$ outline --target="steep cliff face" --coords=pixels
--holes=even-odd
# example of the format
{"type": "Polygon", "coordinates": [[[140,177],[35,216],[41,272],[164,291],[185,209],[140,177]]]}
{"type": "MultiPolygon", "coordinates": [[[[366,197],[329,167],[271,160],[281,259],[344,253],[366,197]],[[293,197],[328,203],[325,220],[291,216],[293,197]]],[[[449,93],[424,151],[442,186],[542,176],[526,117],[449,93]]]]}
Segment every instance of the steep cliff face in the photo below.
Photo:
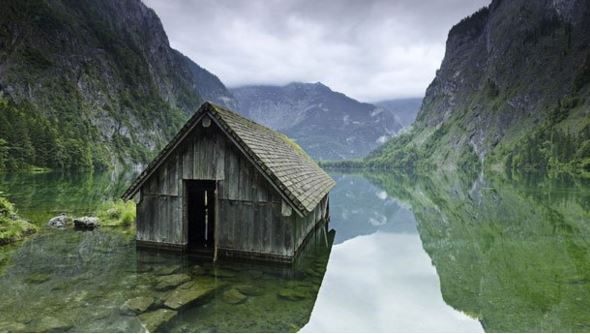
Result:
{"type": "Polygon", "coordinates": [[[314,159],[323,160],[334,160],[356,158],[362,158],[373,149],[383,143],[401,129],[401,125],[396,120],[394,114],[374,105],[357,101],[341,93],[335,92],[328,87],[320,83],[292,83],[285,86],[253,86],[231,89],[238,103],[240,112],[246,116],[269,127],[283,132],[298,142],[314,159]]]}
{"type": "Polygon", "coordinates": [[[171,47],[158,16],[138,0],[37,0],[25,1],[8,0],[0,2],[0,106],[3,110],[0,119],[0,167],[13,168],[29,164],[52,167],[71,167],[110,166],[122,161],[126,163],[145,162],[154,150],[165,144],[183,122],[206,99],[234,107],[231,95],[217,77],[206,71],[171,47]]]}
{"type": "Polygon", "coordinates": [[[505,166],[509,169],[548,169],[572,165],[583,166],[590,152],[579,152],[566,141],[583,143],[590,139],[589,97],[590,67],[590,3],[582,0],[561,1],[557,0],[527,1],[523,0],[503,1],[496,0],[452,28],[449,33],[445,56],[440,68],[428,89],[412,133],[392,141],[382,150],[374,154],[375,161],[385,164],[393,157],[407,156],[407,152],[429,159],[436,164],[451,169],[483,163],[490,166],[505,166]],[[530,154],[518,149],[524,145],[535,151],[545,142],[549,153],[537,152],[546,159],[555,158],[553,163],[543,164],[530,154]],[[561,151],[573,151],[563,156],[556,157],[561,151]],[[568,136],[567,140],[557,139],[568,136]]]}

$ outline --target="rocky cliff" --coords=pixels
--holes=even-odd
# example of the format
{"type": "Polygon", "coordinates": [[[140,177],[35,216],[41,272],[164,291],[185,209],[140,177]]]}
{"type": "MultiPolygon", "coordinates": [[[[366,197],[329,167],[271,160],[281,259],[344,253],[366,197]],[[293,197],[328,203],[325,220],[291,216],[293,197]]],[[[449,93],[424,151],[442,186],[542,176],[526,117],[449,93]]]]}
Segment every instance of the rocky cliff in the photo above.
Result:
{"type": "Polygon", "coordinates": [[[434,164],[445,169],[488,167],[496,170],[519,171],[564,171],[590,172],[590,86],[590,3],[583,0],[546,0],[532,1],[520,0],[506,1],[494,0],[490,5],[458,23],[449,32],[445,56],[434,80],[428,88],[413,131],[406,135],[396,138],[372,155],[372,164],[414,169],[434,164]]]}
{"type": "Polygon", "coordinates": [[[231,89],[238,103],[240,112],[250,118],[273,129],[283,132],[298,142],[315,160],[333,160],[357,158],[361,158],[391,137],[402,127],[396,120],[392,113],[374,105],[357,101],[341,93],[335,92],[328,87],[320,83],[292,83],[285,86],[253,86],[231,89]]]}
{"type": "Polygon", "coordinates": [[[193,113],[205,99],[234,107],[231,95],[216,76],[208,72],[171,47],[157,14],[137,0],[7,0],[0,3],[0,168],[19,168],[28,165],[73,168],[106,167],[124,163],[143,163],[174,134],[188,116],[193,113]]]}

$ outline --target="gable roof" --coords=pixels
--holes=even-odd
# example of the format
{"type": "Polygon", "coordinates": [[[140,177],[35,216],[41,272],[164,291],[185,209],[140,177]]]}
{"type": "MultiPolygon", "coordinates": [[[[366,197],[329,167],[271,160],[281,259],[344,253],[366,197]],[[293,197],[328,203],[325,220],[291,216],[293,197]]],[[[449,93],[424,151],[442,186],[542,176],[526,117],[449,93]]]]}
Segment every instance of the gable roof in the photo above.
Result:
{"type": "Polygon", "coordinates": [[[137,193],[143,184],[177,146],[194,128],[205,114],[209,115],[217,124],[255,165],[277,189],[285,201],[289,204],[300,214],[311,212],[335,184],[334,180],[313,161],[297,144],[290,140],[287,136],[258,124],[231,111],[206,101],[176,135],[137,178],[121,197],[125,199],[130,199],[137,193]]]}

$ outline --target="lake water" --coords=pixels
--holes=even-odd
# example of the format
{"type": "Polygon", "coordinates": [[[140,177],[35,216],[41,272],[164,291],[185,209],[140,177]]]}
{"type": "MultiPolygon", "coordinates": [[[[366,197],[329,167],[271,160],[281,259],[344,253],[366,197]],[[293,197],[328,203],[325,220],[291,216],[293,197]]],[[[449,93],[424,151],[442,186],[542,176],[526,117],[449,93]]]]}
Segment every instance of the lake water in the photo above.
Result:
{"type": "MultiPolygon", "coordinates": [[[[161,331],[187,332],[191,331],[416,332],[546,331],[590,331],[590,193],[588,185],[566,180],[552,182],[533,180],[510,181],[452,176],[417,178],[380,174],[357,175],[332,173],[337,185],[330,196],[332,222],[317,231],[294,266],[288,267],[249,263],[222,262],[215,265],[194,258],[136,250],[133,231],[101,229],[89,232],[43,230],[23,243],[0,251],[0,331],[144,331],[144,326],[159,326],[161,331]],[[148,309],[137,317],[123,306],[130,299],[148,309]],[[189,295],[200,288],[202,295],[189,295]]],[[[0,191],[15,203],[23,216],[41,225],[57,213],[90,214],[101,201],[115,197],[123,191],[131,176],[105,173],[67,175],[49,174],[0,176],[0,191]]]]}

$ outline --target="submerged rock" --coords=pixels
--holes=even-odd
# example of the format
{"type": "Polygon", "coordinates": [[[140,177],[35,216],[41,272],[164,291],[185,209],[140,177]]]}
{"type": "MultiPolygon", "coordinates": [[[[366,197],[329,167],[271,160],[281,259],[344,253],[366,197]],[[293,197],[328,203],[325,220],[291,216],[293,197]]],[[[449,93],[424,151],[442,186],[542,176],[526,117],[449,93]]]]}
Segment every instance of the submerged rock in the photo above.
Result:
{"type": "Polygon", "coordinates": [[[35,331],[40,332],[63,332],[67,331],[73,327],[72,325],[53,317],[43,317],[37,324],[35,331]]]}
{"type": "Polygon", "coordinates": [[[72,221],[74,222],[74,226],[76,229],[87,230],[91,230],[99,226],[100,224],[100,219],[96,217],[91,217],[85,216],[83,217],[76,218],[72,221]]]}
{"type": "Polygon", "coordinates": [[[190,305],[204,298],[213,292],[219,287],[214,280],[208,280],[202,280],[185,283],[170,293],[165,299],[164,306],[174,309],[180,309],[190,305]]]}
{"type": "Polygon", "coordinates": [[[155,274],[160,275],[168,275],[173,274],[180,270],[182,266],[178,265],[167,265],[169,266],[164,266],[155,270],[155,274]]]}
{"type": "Polygon", "coordinates": [[[244,284],[240,284],[235,287],[238,291],[245,295],[250,296],[259,296],[263,294],[264,294],[264,289],[260,287],[252,285],[244,284]]]}
{"type": "Polygon", "coordinates": [[[158,310],[141,314],[139,317],[138,317],[143,327],[149,332],[155,332],[172,320],[177,314],[177,312],[172,310],[166,309],[158,309],[158,310]]]}
{"type": "Polygon", "coordinates": [[[241,292],[234,288],[233,288],[223,293],[222,298],[222,299],[225,303],[232,304],[239,304],[243,302],[247,299],[247,296],[241,293],[241,292]]]}
{"type": "Polygon", "coordinates": [[[148,308],[154,304],[154,298],[149,296],[142,296],[127,300],[120,308],[121,313],[126,314],[132,315],[141,313],[145,312],[148,308]]]}
{"type": "Polygon", "coordinates": [[[61,229],[65,228],[67,226],[68,218],[65,213],[63,213],[59,215],[50,219],[47,224],[49,227],[61,229]]]}
{"type": "Polygon", "coordinates": [[[50,279],[50,275],[41,273],[36,273],[31,275],[25,279],[25,282],[35,284],[39,284],[47,281],[50,279]]]}
{"type": "Polygon", "coordinates": [[[305,275],[315,278],[319,278],[323,277],[323,273],[319,270],[316,270],[312,268],[308,268],[304,271],[305,275]]]}
{"type": "Polygon", "coordinates": [[[303,288],[299,287],[292,287],[294,288],[289,288],[283,289],[278,292],[278,296],[283,299],[285,299],[291,301],[298,301],[306,298],[307,295],[305,290],[303,288]]]}
{"type": "Polygon", "coordinates": [[[251,278],[258,279],[262,277],[264,273],[262,271],[256,270],[250,269],[252,270],[247,270],[246,272],[251,278]]]}
{"type": "Polygon", "coordinates": [[[16,322],[0,322],[0,332],[14,333],[25,332],[26,332],[26,327],[24,324],[16,322]]]}
{"type": "Polygon", "coordinates": [[[219,278],[232,278],[237,276],[236,272],[226,269],[216,269],[212,271],[211,274],[212,275],[219,278]]]}
{"type": "Polygon", "coordinates": [[[191,273],[195,276],[197,276],[205,274],[207,272],[206,268],[203,267],[199,265],[195,265],[191,270],[191,273]]]}
{"type": "Polygon", "coordinates": [[[181,284],[186,282],[190,280],[191,278],[189,275],[185,274],[172,274],[174,275],[170,275],[162,276],[157,279],[156,290],[167,290],[178,286],[181,284]]]}

